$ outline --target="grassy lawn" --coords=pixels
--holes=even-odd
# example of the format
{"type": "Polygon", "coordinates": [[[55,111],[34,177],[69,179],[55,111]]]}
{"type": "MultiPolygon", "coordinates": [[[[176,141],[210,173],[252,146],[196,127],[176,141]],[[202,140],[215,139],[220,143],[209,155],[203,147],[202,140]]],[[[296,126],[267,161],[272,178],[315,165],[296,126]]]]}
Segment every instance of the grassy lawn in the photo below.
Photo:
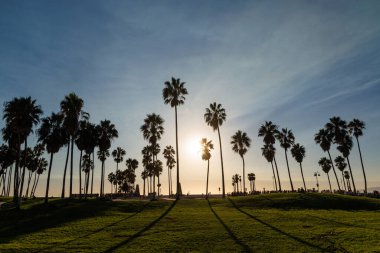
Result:
{"type": "Polygon", "coordinates": [[[196,200],[185,199],[178,201],[112,201],[90,200],[84,201],[64,199],[56,199],[44,206],[41,199],[25,201],[21,211],[16,211],[6,203],[0,211],[0,252],[124,252],[171,251],[234,252],[238,251],[273,252],[380,252],[380,200],[327,194],[291,194],[275,194],[250,197],[234,197],[226,199],[196,200]]]}

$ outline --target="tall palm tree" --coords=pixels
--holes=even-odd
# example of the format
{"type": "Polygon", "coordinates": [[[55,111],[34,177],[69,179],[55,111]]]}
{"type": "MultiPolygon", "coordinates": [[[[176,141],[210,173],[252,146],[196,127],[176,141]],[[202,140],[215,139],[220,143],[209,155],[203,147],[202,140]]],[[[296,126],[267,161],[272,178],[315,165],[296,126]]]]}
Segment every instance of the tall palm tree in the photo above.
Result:
{"type": "MultiPolygon", "coordinates": [[[[80,200],[82,197],[82,163],[83,151],[84,151],[86,147],[87,137],[87,129],[88,121],[86,120],[81,120],[79,123],[79,128],[77,133],[77,137],[75,141],[75,143],[77,147],[80,152],[79,167],[79,192],[80,200]]],[[[69,147],[66,159],[66,163],[64,172],[63,183],[63,187],[61,196],[62,198],[64,197],[65,189],[65,185],[66,171],[68,158],[69,152],[69,147]]],[[[70,146],[69,144],[68,147],[70,146]]]]}
{"type": "Polygon", "coordinates": [[[10,185],[11,183],[12,165],[16,159],[16,151],[11,147],[3,143],[0,147],[0,165],[4,173],[3,176],[3,191],[4,195],[2,196],[9,196],[10,185]],[[8,180],[6,180],[6,176],[7,170],[10,167],[9,171],[8,180]],[[5,185],[8,184],[7,186],[5,185]]]}
{"type": "Polygon", "coordinates": [[[145,182],[148,177],[147,171],[144,169],[141,174],[141,178],[143,179],[143,195],[145,198],[145,190],[146,186],[145,182]]]}
{"type": "Polygon", "coordinates": [[[116,179],[116,175],[112,172],[108,174],[108,180],[111,184],[111,193],[112,195],[113,187],[114,183],[116,179]]]}
{"type": "Polygon", "coordinates": [[[79,118],[82,113],[83,115],[82,109],[84,104],[83,100],[74,93],[69,93],[71,94],[66,95],[64,99],[60,102],[61,111],[64,116],[64,127],[69,135],[70,135],[71,145],[70,175],[70,187],[69,196],[71,197],[72,193],[73,177],[73,154],[74,142],[79,126],[79,118]]]}
{"type": "Polygon", "coordinates": [[[248,179],[250,182],[251,193],[253,194],[255,191],[255,180],[256,178],[254,173],[249,173],[248,175],[248,179]]]}
{"type": "Polygon", "coordinates": [[[82,159],[83,159],[82,166],[82,168],[85,173],[85,198],[87,198],[88,193],[89,183],[90,177],[89,179],[89,174],[93,166],[93,162],[90,155],[89,154],[85,154],[82,159]]]}
{"type": "Polygon", "coordinates": [[[271,145],[273,148],[273,160],[275,164],[277,175],[280,193],[282,191],[279,174],[277,165],[275,157],[275,150],[274,146],[276,138],[275,139],[276,134],[278,131],[278,126],[273,123],[270,121],[265,121],[265,124],[261,125],[261,126],[259,129],[258,135],[259,137],[263,137],[263,142],[267,145],[271,145]]]}
{"type": "Polygon", "coordinates": [[[352,138],[346,133],[345,135],[338,146],[337,147],[338,150],[342,153],[343,157],[345,157],[347,161],[349,169],[352,182],[352,184],[354,191],[355,195],[357,193],[356,191],[356,187],[355,185],[351,167],[349,159],[350,152],[352,148],[353,144],[352,138]]]}
{"type": "Polygon", "coordinates": [[[45,117],[47,118],[42,119],[42,123],[40,128],[38,130],[38,141],[45,145],[47,151],[50,155],[50,159],[48,173],[46,188],[45,201],[46,204],[48,201],[49,190],[50,180],[50,176],[52,167],[53,159],[53,155],[58,152],[61,147],[63,146],[64,142],[62,127],[64,119],[63,114],[59,113],[58,114],[52,113],[50,117],[45,117]]]}
{"type": "Polygon", "coordinates": [[[207,162],[207,173],[206,190],[206,199],[208,199],[208,191],[209,173],[209,161],[211,157],[211,149],[215,148],[214,147],[211,140],[209,142],[206,137],[201,139],[202,153],[202,160],[208,161],[207,162]]]}
{"type": "Polygon", "coordinates": [[[232,136],[231,140],[232,148],[232,149],[234,152],[239,154],[242,159],[243,163],[243,191],[244,195],[246,193],[245,182],[245,165],[244,156],[250,146],[251,140],[246,133],[239,130],[232,136]]]}
{"type": "MultiPolygon", "coordinates": [[[[275,172],[274,168],[273,163],[275,152],[276,149],[275,148],[273,145],[274,144],[263,144],[265,145],[261,148],[262,152],[262,155],[265,157],[267,161],[271,163],[272,168],[273,176],[275,183],[275,187],[276,191],[278,190],[277,185],[276,175],[275,172]]],[[[281,185],[279,180],[280,190],[281,192],[281,185]]],[[[278,174],[278,171],[277,172],[278,174]]]]}
{"type": "MultiPolygon", "coordinates": [[[[152,157],[151,150],[150,146],[145,146],[142,150],[141,152],[143,156],[142,162],[144,169],[144,175],[147,180],[148,178],[148,193],[150,193],[150,185],[149,178],[150,174],[149,171],[150,165],[152,162],[152,157]]],[[[145,197],[145,185],[144,188],[144,194],[143,194],[145,197]]],[[[144,186],[145,184],[145,178],[144,180],[144,186]]]]}
{"type": "Polygon", "coordinates": [[[344,171],[344,178],[346,179],[348,191],[351,191],[350,180],[350,176],[348,172],[349,171],[344,171]]]}
{"type": "Polygon", "coordinates": [[[220,132],[220,127],[226,119],[226,115],[225,110],[222,106],[221,104],[216,104],[216,102],[215,102],[211,104],[210,103],[210,108],[206,108],[206,113],[204,114],[204,118],[207,124],[213,128],[213,131],[218,131],[219,142],[220,146],[221,167],[222,173],[222,195],[224,199],[225,197],[225,187],[224,172],[223,161],[222,148],[220,132]]]}
{"type": "MultiPolygon", "coordinates": [[[[314,135],[314,139],[317,145],[318,144],[319,144],[323,151],[328,153],[330,161],[332,161],[331,155],[330,152],[331,143],[333,142],[334,136],[334,132],[338,132],[340,130],[335,130],[335,129],[330,122],[329,124],[328,122],[330,131],[326,128],[318,130],[320,131],[314,135]]],[[[331,163],[336,180],[337,181],[338,189],[341,190],[338,178],[336,173],[335,168],[333,163],[331,163]]]]}
{"type": "Polygon", "coordinates": [[[351,122],[348,123],[348,128],[351,135],[355,136],[357,142],[360,158],[361,164],[364,178],[365,188],[364,193],[367,194],[367,183],[365,171],[363,163],[363,161],[360,146],[358,138],[363,135],[363,129],[365,129],[365,123],[362,121],[358,119],[354,118],[351,122]]]}
{"type": "Polygon", "coordinates": [[[105,170],[105,163],[106,159],[109,155],[109,150],[111,146],[111,143],[114,138],[118,138],[118,132],[115,127],[115,125],[110,122],[111,121],[104,119],[106,120],[100,121],[99,130],[99,137],[98,141],[99,147],[98,156],[102,163],[101,168],[101,196],[104,196],[104,190],[105,170]]]}
{"type": "Polygon", "coordinates": [[[344,184],[344,186],[348,191],[348,188],[346,188],[346,184],[344,179],[344,175],[343,173],[346,167],[347,167],[347,163],[345,163],[345,159],[341,156],[337,156],[334,161],[335,161],[335,164],[340,171],[341,171],[344,184]]]}
{"type": "Polygon", "coordinates": [[[294,191],[293,185],[290,172],[287,155],[287,150],[294,144],[295,138],[291,130],[289,130],[286,128],[282,128],[282,130],[276,133],[275,137],[279,140],[280,144],[281,147],[284,148],[288,172],[291,186],[292,191],[294,191]]]}
{"type": "Polygon", "coordinates": [[[307,191],[306,185],[305,182],[303,173],[302,164],[303,159],[305,156],[305,147],[297,143],[296,145],[295,143],[291,149],[291,153],[294,158],[300,165],[301,173],[303,181],[304,186],[304,190],[307,191]]]}
{"type": "Polygon", "coordinates": [[[329,174],[328,174],[331,168],[331,164],[332,164],[331,160],[330,160],[325,157],[324,157],[320,159],[318,163],[322,168],[323,171],[327,174],[330,190],[331,193],[332,191],[331,184],[329,176],[329,174]]]}
{"type": "Polygon", "coordinates": [[[114,159],[114,160],[116,163],[117,164],[115,174],[116,174],[119,169],[118,168],[118,164],[122,162],[123,161],[123,157],[126,155],[126,151],[120,147],[117,147],[116,149],[112,151],[112,155],[114,159]]]}
{"type": "Polygon", "coordinates": [[[164,157],[166,160],[166,164],[168,168],[168,178],[169,192],[169,196],[172,195],[172,179],[171,172],[173,167],[174,167],[176,162],[174,157],[175,153],[175,151],[173,147],[169,145],[168,147],[167,145],[163,152],[164,157]]]}
{"type": "Polygon", "coordinates": [[[21,204],[21,195],[23,188],[24,179],[25,173],[25,166],[23,169],[20,182],[19,178],[20,146],[24,142],[24,150],[28,149],[27,148],[27,138],[33,130],[33,126],[40,122],[40,116],[43,113],[40,106],[36,104],[36,100],[32,100],[31,97],[19,97],[7,102],[4,104],[3,119],[5,120],[6,126],[3,130],[3,135],[10,145],[14,146],[17,152],[17,156],[15,170],[14,183],[14,201],[17,205],[16,208],[19,209],[21,204]]]}
{"type": "Polygon", "coordinates": [[[185,99],[185,95],[189,94],[187,90],[184,86],[186,82],[181,82],[180,79],[175,79],[177,78],[172,77],[171,82],[170,81],[166,81],[164,85],[163,94],[164,103],[168,105],[170,102],[170,106],[175,108],[175,117],[176,139],[176,151],[177,173],[177,187],[176,191],[177,199],[179,199],[179,190],[180,186],[179,175],[179,163],[178,140],[178,128],[177,111],[177,107],[184,104],[185,99]]]}

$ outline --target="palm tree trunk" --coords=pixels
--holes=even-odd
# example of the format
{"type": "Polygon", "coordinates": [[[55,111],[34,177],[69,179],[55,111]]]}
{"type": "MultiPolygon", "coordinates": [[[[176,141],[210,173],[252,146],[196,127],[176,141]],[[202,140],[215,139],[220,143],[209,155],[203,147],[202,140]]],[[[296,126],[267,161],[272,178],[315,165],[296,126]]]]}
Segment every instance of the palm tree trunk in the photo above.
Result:
{"type": "Polygon", "coordinates": [[[35,196],[35,192],[39,181],[40,174],[38,174],[37,179],[33,192],[33,198],[35,196]]]}
{"type": "Polygon", "coordinates": [[[81,200],[82,196],[82,183],[81,170],[82,156],[83,150],[80,151],[79,167],[79,197],[81,200]]]}
{"type": "Polygon", "coordinates": [[[12,178],[11,178],[12,176],[13,164],[12,164],[9,171],[8,178],[7,193],[7,197],[9,197],[10,190],[11,186],[12,178]]]}
{"type": "Polygon", "coordinates": [[[179,160],[178,143],[178,129],[177,110],[177,106],[175,106],[175,121],[176,139],[176,157],[177,175],[177,181],[176,198],[179,199],[180,199],[179,188],[180,188],[179,183],[180,185],[179,176],[179,160]]]}
{"type": "Polygon", "coordinates": [[[45,201],[44,201],[46,205],[48,202],[49,186],[50,181],[50,177],[52,165],[53,159],[53,153],[51,153],[50,160],[49,168],[48,171],[48,175],[46,188],[45,201]]]}
{"type": "Polygon", "coordinates": [[[304,190],[307,191],[307,190],[304,178],[303,172],[302,163],[298,163],[300,164],[301,173],[303,181],[304,186],[304,190]]]}
{"type": "Polygon", "coordinates": [[[73,156],[74,140],[74,136],[72,136],[71,139],[71,154],[70,171],[70,188],[69,195],[70,199],[72,197],[72,193],[73,179],[73,156]]]}
{"type": "Polygon", "coordinates": [[[145,197],[145,190],[146,186],[145,183],[146,179],[144,177],[143,182],[143,197],[145,197]]]}
{"type": "Polygon", "coordinates": [[[357,193],[356,190],[356,189],[353,176],[352,172],[351,167],[348,156],[346,157],[349,168],[350,173],[353,187],[355,195],[357,193]]]}
{"type": "Polygon", "coordinates": [[[358,137],[356,137],[356,139],[358,147],[360,158],[362,168],[364,179],[365,186],[365,190],[364,191],[365,195],[367,195],[367,183],[365,171],[363,163],[361,151],[360,146],[358,139],[358,137]]]}
{"type": "Polygon", "coordinates": [[[282,192],[281,184],[279,175],[278,168],[275,157],[275,155],[273,156],[276,169],[278,181],[279,187],[279,191],[282,192]]]}
{"type": "Polygon", "coordinates": [[[222,148],[220,132],[219,125],[217,129],[218,130],[218,134],[220,147],[220,153],[221,161],[222,177],[222,195],[223,193],[222,197],[225,198],[225,187],[224,172],[223,161],[222,148]]]}
{"type": "MultiPolygon", "coordinates": [[[[14,176],[14,189],[13,202],[16,203],[18,202],[19,188],[19,169],[20,159],[21,147],[21,143],[19,146],[17,143],[17,155],[15,167],[14,176]]],[[[20,143],[20,138],[18,135],[18,143],[20,143]]]]}
{"type": "Polygon", "coordinates": [[[209,160],[207,160],[207,174],[206,189],[206,199],[208,199],[208,189],[209,175],[209,160]]]}
{"type": "Polygon", "coordinates": [[[346,184],[344,176],[343,171],[340,172],[342,172],[342,176],[345,190],[346,192],[348,190],[346,186],[346,184]]]}
{"type": "Polygon", "coordinates": [[[65,164],[63,179],[63,184],[62,189],[61,198],[64,198],[65,196],[65,184],[66,174],[68,162],[70,151],[70,143],[68,143],[67,154],[65,164]]]}
{"type": "Polygon", "coordinates": [[[351,186],[348,178],[347,181],[347,186],[349,191],[351,191],[351,186]]]}
{"type": "Polygon", "coordinates": [[[28,180],[28,184],[26,192],[25,197],[28,198],[30,185],[32,174],[31,170],[30,172],[29,170],[28,180]]]}
{"type": "Polygon", "coordinates": [[[91,181],[91,194],[93,194],[93,180],[95,165],[94,155],[95,151],[94,153],[95,149],[93,152],[93,166],[91,170],[92,170],[92,174],[91,178],[92,176],[91,181]]]}
{"type": "Polygon", "coordinates": [[[168,196],[170,196],[170,169],[168,166],[168,196]]]}
{"type": "Polygon", "coordinates": [[[158,173],[157,179],[158,178],[157,190],[158,194],[157,195],[157,199],[159,199],[160,191],[160,185],[159,187],[160,183],[160,178],[158,173]]]}
{"type": "Polygon", "coordinates": [[[341,190],[339,182],[335,169],[334,164],[331,157],[329,150],[327,150],[331,163],[333,170],[333,171],[335,175],[338,186],[339,192],[341,190]]]}
{"type": "Polygon", "coordinates": [[[30,197],[33,197],[34,195],[34,189],[36,181],[37,171],[34,173],[34,178],[31,191],[30,197]]]}
{"type": "Polygon", "coordinates": [[[271,161],[272,170],[273,172],[273,176],[275,181],[275,185],[276,193],[278,189],[277,188],[277,183],[276,176],[273,164],[273,161],[271,161]]]}
{"type": "Polygon", "coordinates": [[[253,192],[255,192],[255,180],[253,180],[253,192]]]}
{"type": "Polygon", "coordinates": [[[104,175],[104,162],[105,162],[103,159],[101,166],[101,176],[100,191],[100,196],[103,197],[104,195],[103,189],[104,175]]]}
{"type": "Polygon", "coordinates": [[[25,138],[24,150],[25,150],[24,160],[23,173],[22,171],[21,184],[20,191],[18,201],[16,207],[17,210],[19,210],[21,205],[22,195],[24,183],[25,174],[26,162],[26,158],[27,142],[27,138],[25,138]]]}
{"type": "Polygon", "coordinates": [[[287,153],[287,149],[285,149],[285,154],[287,167],[290,181],[292,191],[294,191],[293,185],[292,181],[289,167],[288,162],[287,153]]]}
{"type": "Polygon", "coordinates": [[[327,174],[326,172],[328,179],[330,190],[331,194],[332,192],[331,184],[330,180],[328,172],[327,174]]]}
{"type": "Polygon", "coordinates": [[[242,156],[243,164],[243,190],[244,196],[246,194],[245,181],[245,165],[244,156],[242,156]]]}

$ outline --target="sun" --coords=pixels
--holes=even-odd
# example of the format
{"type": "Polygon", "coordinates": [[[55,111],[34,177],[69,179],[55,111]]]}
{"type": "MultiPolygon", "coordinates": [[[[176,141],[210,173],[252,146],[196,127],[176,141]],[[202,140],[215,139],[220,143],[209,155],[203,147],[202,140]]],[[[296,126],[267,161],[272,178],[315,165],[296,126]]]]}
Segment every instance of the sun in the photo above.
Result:
{"type": "Polygon", "coordinates": [[[200,142],[201,138],[193,137],[187,139],[186,146],[187,154],[193,157],[198,157],[200,156],[201,148],[200,142]]]}

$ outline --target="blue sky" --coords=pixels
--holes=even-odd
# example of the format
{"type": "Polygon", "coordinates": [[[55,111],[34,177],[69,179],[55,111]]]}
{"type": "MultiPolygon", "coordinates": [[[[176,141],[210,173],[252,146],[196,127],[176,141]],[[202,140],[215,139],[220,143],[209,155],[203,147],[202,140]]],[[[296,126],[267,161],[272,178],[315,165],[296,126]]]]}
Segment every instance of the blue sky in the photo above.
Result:
{"type": "MultiPolygon", "coordinates": [[[[189,92],[185,105],[179,108],[179,116],[181,175],[184,192],[199,193],[204,191],[206,163],[200,159],[200,153],[188,148],[204,136],[218,143],[217,135],[204,123],[203,116],[206,106],[215,101],[222,104],[227,113],[227,120],[221,128],[227,191],[232,191],[231,175],[242,172],[241,158],[231,151],[230,138],[238,129],[246,132],[254,141],[246,156],[246,171],[256,173],[258,189],[272,187],[271,168],[261,155],[262,140],[257,138],[258,127],[266,120],[271,120],[283,127],[292,128],[297,141],[306,147],[307,155],[304,164],[306,184],[314,186],[313,172],[319,170],[317,162],[324,154],[313,140],[313,135],[335,114],[347,120],[357,117],[367,123],[361,145],[370,186],[380,186],[378,145],[380,138],[380,15],[380,3],[376,1],[155,1],[67,1],[0,1],[0,102],[4,103],[16,96],[33,96],[42,107],[46,115],[59,110],[59,103],[67,93],[74,91],[85,100],[85,110],[91,114],[91,121],[96,122],[106,118],[115,123],[121,137],[112,144],[125,148],[129,157],[141,160],[140,150],[146,145],[139,130],[146,114],[154,112],[165,118],[165,132],[160,146],[174,145],[174,110],[164,104],[161,95],[164,82],[174,76],[184,81],[189,92]]],[[[221,181],[219,151],[216,147],[211,160],[211,191],[216,193],[221,181]]],[[[64,153],[62,149],[53,166],[53,194],[58,195],[63,172],[64,153]]],[[[356,144],[352,152],[352,164],[358,189],[364,188],[356,144]]],[[[285,188],[289,187],[283,151],[278,145],[278,159],[281,178],[285,188]]],[[[290,166],[296,188],[302,186],[298,164],[290,157],[290,166]]],[[[110,158],[107,162],[107,172],[115,170],[115,164],[110,158]]],[[[165,168],[162,180],[164,193],[167,192],[165,168]]],[[[326,175],[321,175],[322,186],[327,188],[326,175]]],[[[41,192],[47,179],[42,179],[40,187],[41,192]]],[[[333,156],[339,155],[333,146],[333,156]]],[[[141,174],[142,166],[136,172],[141,174]]]]}

